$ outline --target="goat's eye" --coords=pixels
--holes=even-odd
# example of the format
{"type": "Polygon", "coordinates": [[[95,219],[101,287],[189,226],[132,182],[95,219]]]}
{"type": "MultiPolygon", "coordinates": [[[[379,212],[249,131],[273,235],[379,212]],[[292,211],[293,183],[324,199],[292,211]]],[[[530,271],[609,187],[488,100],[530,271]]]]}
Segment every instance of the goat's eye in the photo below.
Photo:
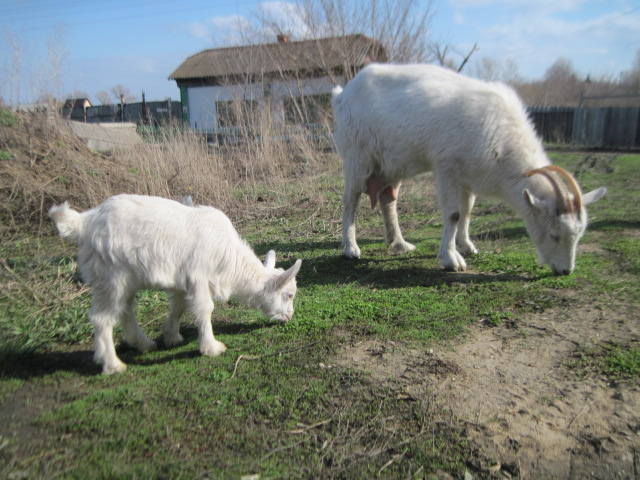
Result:
{"type": "Polygon", "coordinates": [[[551,240],[557,243],[559,243],[560,239],[561,238],[557,235],[551,234],[550,235],[551,240]]]}

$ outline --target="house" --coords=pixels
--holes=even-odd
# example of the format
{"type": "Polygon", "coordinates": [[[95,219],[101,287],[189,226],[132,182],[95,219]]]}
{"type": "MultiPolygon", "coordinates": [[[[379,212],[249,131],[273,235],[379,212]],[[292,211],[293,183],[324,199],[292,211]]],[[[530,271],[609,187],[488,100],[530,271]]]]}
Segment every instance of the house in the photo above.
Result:
{"type": "Polygon", "coordinates": [[[87,109],[93,105],[88,98],[69,98],[64,102],[62,109],[62,116],[73,120],[85,122],[87,121],[87,109]]]}
{"type": "Polygon", "coordinates": [[[343,84],[360,69],[371,62],[383,62],[387,60],[385,49],[378,41],[359,34],[344,36],[298,41],[290,41],[286,35],[278,35],[276,43],[208,49],[187,58],[168,78],[176,81],[180,91],[184,120],[194,129],[216,134],[237,125],[240,113],[246,118],[267,115],[274,124],[312,124],[321,121],[322,111],[328,109],[331,89],[337,84],[343,84]]]}

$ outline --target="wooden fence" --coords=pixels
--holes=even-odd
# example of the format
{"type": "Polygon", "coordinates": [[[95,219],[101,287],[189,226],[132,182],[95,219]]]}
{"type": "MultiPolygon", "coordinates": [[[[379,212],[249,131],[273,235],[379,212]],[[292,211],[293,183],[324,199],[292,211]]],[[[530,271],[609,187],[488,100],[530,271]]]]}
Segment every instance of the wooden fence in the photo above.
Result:
{"type": "Polygon", "coordinates": [[[538,133],[545,142],[571,145],[588,148],[619,149],[640,149],[640,107],[607,107],[587,108],[565,107],[529,107],[528,111],[538,133]]]}

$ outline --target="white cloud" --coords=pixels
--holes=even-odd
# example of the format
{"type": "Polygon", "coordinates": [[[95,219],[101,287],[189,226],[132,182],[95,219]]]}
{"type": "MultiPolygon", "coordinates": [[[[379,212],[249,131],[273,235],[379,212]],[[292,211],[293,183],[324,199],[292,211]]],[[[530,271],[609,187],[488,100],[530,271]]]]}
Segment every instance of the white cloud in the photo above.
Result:
{"type": "Polygon", "coordinates": [[[190,36],[194,37],[210,45],[234,45],[242,42],[242,33],[247,30],[250,24],[249,20],[245,17],[238,15],[229,15],[227,16],[215,16],[201,22],[195,22],[186,26],[186,30],[190,36]]]}
{"type": "Polygon", "coordinates": [[[309,36],[311,31],[302,11],[299,5],[292,3],[277,1],[267,1],[259,4],[258,8],[262,15],[281,28],[285,32],[290,34],[297,38],[303,38],[309,36]]]}
{"type": "MultiPolygon", "coordinates": [[[[615,12],[613,4],[607,13],[594,2],[588,3],[583,1],[561,0],[553,3],[547,0],[537,2],[529,7],[515,8],[506,13],[498,6],[508,3],[502,0],[452,0],[457,5],[475,6],[483,2],[496,8],[484,8],[482,20],[477,20],[476,25],[471,25],[475,16],[465,7],[456,12],[466,18],[465,28],[475,28],[475,33],[482,55],[501,60],[512,59],[519,64],[524,75],[531,78],[539,78],[556,59],[563,57],[571,60],[578,73],[595,75],[616,74],[628,67],[633,52],[640,47],[637,33],[640,29],[640,10],[624,10],[624,5],[619,5],[615,12]],[[579,7],[577,11],[568,11],[579,7]]],[[[518,1],[508,2],[511,6],[522,4],[518,1]]]]}
{"type": "MultiPolygon", "coordinates": [[[[227,16],[215,16],[204,21],[191,23],[184,28],[190,36],[201,40],[210,45],[235,45],[244,43],[247,32],[259,30],[260,21],[252,22],[249,18],[239,15],[231,15],[227,16]]],[[[299,5],[283,1],[265,1],[257,4],[256,14],[265,24],[273,29],[277,28],[282,31],[291,35],[295,38],[305,38],[311,34],[311,30],[305,20],[303,12],[299,5]]]]}

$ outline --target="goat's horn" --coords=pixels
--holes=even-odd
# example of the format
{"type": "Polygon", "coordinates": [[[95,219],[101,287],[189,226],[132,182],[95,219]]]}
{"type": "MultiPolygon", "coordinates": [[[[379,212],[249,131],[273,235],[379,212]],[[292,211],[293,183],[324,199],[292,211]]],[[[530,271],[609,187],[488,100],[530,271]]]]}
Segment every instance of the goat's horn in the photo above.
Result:
{"type": "Polygon", "coordinates": [[[561,167],[554,165],[550,165],[545,168],[555,172],[565,179],[570,189],[574,196],[573,202],[573,206],[576,212],[580,213],[582,206],[582,196],[580,188],[575,179],[570,173],[561,167]]]}
{"type": "Polygon", "coordinates": [[[526,173],[526,176],[529,177],[536,174],[540,174],[546,177],[552,185],[559,202],[562,201],[562,209],[559,210],[563,213],[571,211],[567,196],[563,192],[561,188],[557,179],[552,175],[547,167],[537,169],[531,170],[526,173]]]}

